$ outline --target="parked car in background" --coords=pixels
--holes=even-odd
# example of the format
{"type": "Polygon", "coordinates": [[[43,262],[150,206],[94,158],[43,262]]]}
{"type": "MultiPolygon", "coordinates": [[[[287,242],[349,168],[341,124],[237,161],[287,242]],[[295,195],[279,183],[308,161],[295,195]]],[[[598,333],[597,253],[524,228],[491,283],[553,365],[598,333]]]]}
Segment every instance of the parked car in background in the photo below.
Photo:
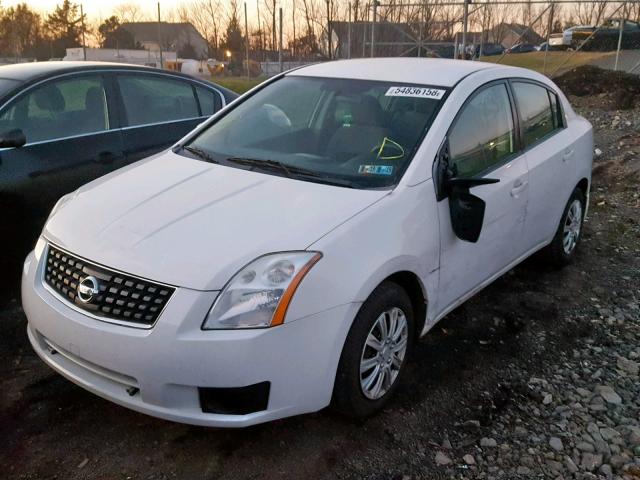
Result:
{"type": "Polygon", "coordinates": [[[476,45],[475,50],[475,57],[478,58],[481,56],[487,56],[500,55],[504,53],[505,49],[501,44],[493,43],[486,43],[482,45],[482,53],[480,53],[480,44],[476,45]]]}
{"type": "Polygon", "coordinates": [[[174,421],[213,426],[240,427],[321,409],[331,404],[344,413],[361,418],[381,410],[400,385],[415,342],[449,312],[540,248],[554,266],[563,266],[574,260],[589,199],[594,139],[590,123],[574,112],[566,98],[550,78],[529,70],[481,62],[412,58],[388,58],[325,62],[281,74],[243,97],[165,152],[97,180],[60,199],[23,267],[22,297],[31,344],[43,361],[72,381],[105,398],[135,410],[174,421]]]}
{"type": "Polygon", "coordinates": [[[43,62],[0,66],[0,210],[3,216],[3,249],[0,256],[1,281],[18,287],[21,259],[32,247],[51,208],[61,196],[98,177],[167,148],[225,105],[237,97],[234,93],[208,82],[177,73],[130,65],[93,62],[43,62]]]}
{"type": "Polygon", "coordinates": [[[538,46],[536,46],[536,50],[539,51],[561,51],[565,50],[565,48],[552,45],[548,44],[547,42],[543,42],[538,46]]]}
{"type": "Polygon", "coordinates": [[[507,53],[527,53],[536,51],[536,47],[532,44],[522,43],[521,44],[517,44],[507,49],[507,53]]]}
{"type": "Polygon", "coordinates": [[[587,51],[611,51],[617,48],[620,35],[620,27],[622,27],[621,49],[637,49],[640,44],[640,23],[626,19],[616,18],[609,18],[598,28],[594,26],[576,26],[566,29],[564,32],[551,34],[549,41],[550,45],[576,49],[582,45],[585,40],[590,39],[580,49],[587,51]]]}
{"type": "Polygon", "coordinates": [[[549,45],[553,47],[566,48],[576,46],[579,41],[589,36],[595,29],[595,27],[588,25],[578,25],[566,29],[562,32],[558,33],[553,33],[549,35],[549,45]]]}

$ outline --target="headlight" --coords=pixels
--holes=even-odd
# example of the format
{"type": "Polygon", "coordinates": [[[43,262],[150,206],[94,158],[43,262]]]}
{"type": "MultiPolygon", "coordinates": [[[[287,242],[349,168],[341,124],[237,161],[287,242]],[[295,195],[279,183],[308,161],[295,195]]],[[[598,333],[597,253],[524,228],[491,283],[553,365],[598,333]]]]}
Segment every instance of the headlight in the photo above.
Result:
{"type": "Polygon", "coordinates": [[[269,254],[258,258],[240,270],[221,291],[208,314],[202,329],[260,328],[279,325],[283,323],[287,309],[295,291],[305,275],[322,256],[320,252],[304,252],[300,251],[269,254]]]}

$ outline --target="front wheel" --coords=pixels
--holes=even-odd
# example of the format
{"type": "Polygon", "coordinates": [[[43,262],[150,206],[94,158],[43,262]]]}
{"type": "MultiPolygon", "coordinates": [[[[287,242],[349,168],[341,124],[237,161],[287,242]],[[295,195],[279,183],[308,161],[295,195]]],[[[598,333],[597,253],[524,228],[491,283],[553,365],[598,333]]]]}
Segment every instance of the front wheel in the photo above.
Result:
{"type": "Polygon", "coordinates": [[[576,188],[572,194],[563,212],[559,226],[552,241],[546,248],[547,257],[552,265],[562,267],[571,263],[576,253],[581,238],[582,228],[586,203],[584,195],[581,189],[576,188]]]}
{"type": "Polygon", "coordinates": [[[414,321],[412,305],[408,295],[403,288],[392,282],[385,282],[376,288],[360,309],[349,332],[341,355],[333,393],[333,405],[335,409],[344,414],[355,417],[366,417],[382,409],[396,390],[405,368],[414,338],[414,321]]]}

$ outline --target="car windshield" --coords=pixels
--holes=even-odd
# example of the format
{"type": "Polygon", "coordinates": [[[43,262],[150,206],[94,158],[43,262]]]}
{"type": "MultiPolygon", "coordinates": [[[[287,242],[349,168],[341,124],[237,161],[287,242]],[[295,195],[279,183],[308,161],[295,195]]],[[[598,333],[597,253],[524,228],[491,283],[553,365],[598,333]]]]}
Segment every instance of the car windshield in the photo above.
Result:
{"type": "Polygon", "coordinates": [[[402,175],[434,118],[446,92],[442,87],[420,86],[407,84],[345,79],[286,76],[254,94],[197,136],[179,152],[192,157],[233,167],[248,169],[315,182],[331,184],[354,188],[380,188],[394,186],[402,175]]]}

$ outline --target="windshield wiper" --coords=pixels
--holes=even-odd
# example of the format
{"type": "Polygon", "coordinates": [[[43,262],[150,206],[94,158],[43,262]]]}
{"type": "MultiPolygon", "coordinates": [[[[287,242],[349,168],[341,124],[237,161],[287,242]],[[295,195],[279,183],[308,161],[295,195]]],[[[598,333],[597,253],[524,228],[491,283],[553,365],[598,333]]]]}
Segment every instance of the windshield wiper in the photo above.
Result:
{"type": "Polygon", "coordinates": [[[202,160],[209,162],[209,163],[220,164],[221,162],[215,159],[212,155],[205,151],[196,147],[188,146],[183,146],[182,149],[187,151],[196,156],[202,160]]]}
{"type": "Polygon", "coordinates": [[[348,180],[339,179],[311,170],[295,166],[278,161],[269,159],[262,160],[242,157],[229,157],[226,161],[251,167],[251,169],[255,168],[259,168],[271,170],[279,170],[285,174],[288,178],[303,178],[320,183],[346,187],[351,188],[355,188],[354,183],[348,180]]]}
{"type": "Polygon", "coordinates": [[[226,160],[231,162],[252,167],[276,169],[280,170],[290,177],[297,174],[315,177],[321,177],[321,175],[314,171],[286,164],[279,161],[267,159],[264,160],[240,157],[231,157],[226,160]]]}

